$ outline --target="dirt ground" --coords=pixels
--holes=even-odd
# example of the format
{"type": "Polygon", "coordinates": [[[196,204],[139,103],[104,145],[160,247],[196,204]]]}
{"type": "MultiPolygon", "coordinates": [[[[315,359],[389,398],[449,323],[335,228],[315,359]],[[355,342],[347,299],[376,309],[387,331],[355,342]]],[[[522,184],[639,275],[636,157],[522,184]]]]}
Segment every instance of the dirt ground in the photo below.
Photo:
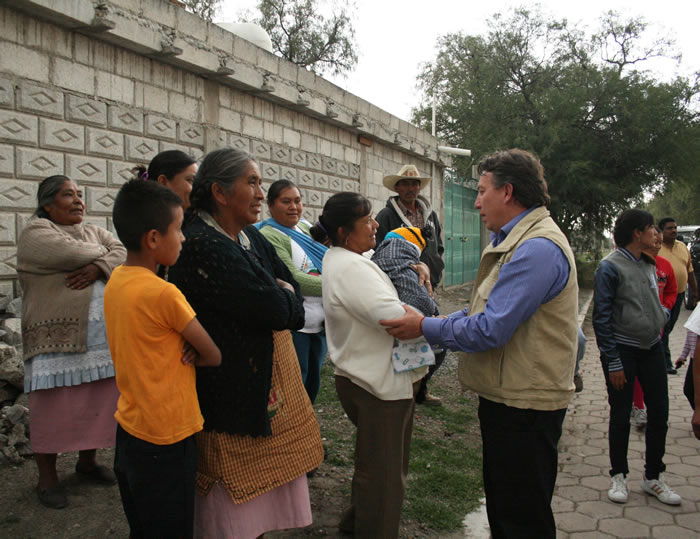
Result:
{"type": "MultiPolygon", "coordinates": [[[[74,472],[77,454],[65,454],[58,457],[57,465],[59,476],[69,495],[69,506],[61,510],[47,509],[39,503],[35,491],[38,474],[34,463],[29,459],[20,466],[0,466],[0,537],[51,538],[128,537],[129,530],[123,512],[117,486],[104,486],[82,481],[74,472]]],[[[338,537],[337,521],[348,500],[349,486],[352,475],[352,467],[338,467],[327,462],[322,464],[314,476],[309,481],[314,523],[306,529],[268,534],[272,537],[338,537]]],[[[431,382],[446,392],[460,392],[455,376],[456,366],[455,358],[450,354],[431,382]]],[[[469,288],[453,288],[447,292],[441,291],[438,295],[441,311],[447,313],[452,312],[466,305],[470,292],[469,288]]],[[[426,537],[438,537],[436,533],[426,529],[418,522],[403,520],[400,535],[407,538],[426,537]]],[[[111,466],[113,460],[113,449],[98,450],[98,462],[111,466]]],[[[442,532],[439,537],[463,537],[462,533],[446,534],[442,532]]],[[[322,432],[324,428],[323,412],[318,414],[322,432]]],[[[416,422],[424,421],[418,414],[416,422]]],[[[352,429],[351,424],[347,422],[347,429],[352,429]]]]}

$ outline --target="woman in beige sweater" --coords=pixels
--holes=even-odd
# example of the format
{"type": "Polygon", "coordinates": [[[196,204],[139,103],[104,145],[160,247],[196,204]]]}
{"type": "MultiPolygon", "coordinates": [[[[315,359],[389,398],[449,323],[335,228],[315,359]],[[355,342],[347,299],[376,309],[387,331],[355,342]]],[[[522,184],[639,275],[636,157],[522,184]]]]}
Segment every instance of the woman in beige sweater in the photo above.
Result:
{"type": "Polygon", "coordinates": [[[59,452],[80,451],[75,472],[86,479],[113,484],[116,478],[110,468],[95,463],[96,448],[114,446],[116,430],[115,413],[118,392],[106,337],[102,302],[105,282],[115,267],[124,261],[126,252],[121,243],[109,232],[94,225],[83,223],[84,206],[81,190],[67,176],[47,177],[38,188],[38,208],[23,230],[18,245],[17,260],[18,273],[23,292],[22,330],[25,373],[25,392],[29,393],[31,443],[39,471],[38,497],[45,506],[60,509],[68,504],[66,492],[59,484],[56,469],[56,457],[59,452]]]}

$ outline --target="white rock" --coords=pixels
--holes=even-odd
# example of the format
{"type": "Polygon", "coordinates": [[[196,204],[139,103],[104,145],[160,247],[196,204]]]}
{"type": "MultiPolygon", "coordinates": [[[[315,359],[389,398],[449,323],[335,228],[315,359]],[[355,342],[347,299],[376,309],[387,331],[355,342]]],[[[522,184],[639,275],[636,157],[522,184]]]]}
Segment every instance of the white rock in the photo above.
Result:
{"type": "Polygon", "coordinates": [[[2,323],[2,329],[7,333],[4,337],[5,342],[14,345],[22,345],[22,341],[21,318],[6,318],[2,323]]]}
{"type": "Polygon", "coordinates": [[[8,382],[20,390],[24,390],[24,371],[22,358],[18,354],[15,348],[4,343],[0,343],[0,379],[8,382]]]}
{"type": "Polygon", "coordinates": [[[18,297],[9,302],[6,308],[6,312],[16,317],[21,317],[22,309],[22,297],[18,297]]]}

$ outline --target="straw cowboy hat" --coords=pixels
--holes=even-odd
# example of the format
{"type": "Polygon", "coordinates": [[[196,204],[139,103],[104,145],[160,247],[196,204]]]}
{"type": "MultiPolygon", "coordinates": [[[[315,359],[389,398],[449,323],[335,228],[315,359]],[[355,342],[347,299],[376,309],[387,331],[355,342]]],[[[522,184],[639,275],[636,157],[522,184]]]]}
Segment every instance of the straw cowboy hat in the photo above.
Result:
{"type": "Polygon", "coordinates": [[[386,188],[392,191],[397,192],[395,188],[396,183],[404,179],[418,180],[420,183],[419,190],[423,189],[428,185],[432,178],[430,177],[421,177],[416,166],[412,165],[404,165],[396,175],[384,176],[383,183],[386,188]]]}

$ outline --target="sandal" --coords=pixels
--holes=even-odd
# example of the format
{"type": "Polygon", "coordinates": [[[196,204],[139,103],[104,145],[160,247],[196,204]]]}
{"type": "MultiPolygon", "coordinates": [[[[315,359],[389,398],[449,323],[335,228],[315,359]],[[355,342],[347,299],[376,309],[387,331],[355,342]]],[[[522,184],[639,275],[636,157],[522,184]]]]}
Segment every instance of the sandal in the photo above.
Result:
{"type": "Polygon", "coordinates": [[[43,505],[49,508],[58,509],[65,508],[68,504],[67,496],[64,489],[57,484],[56,484],[42,490],[38,485],[36,489],[39,500],[43,505]]]}
{"type": "Polygon", "coordinates": [[[112,485],[116,483],[117,479],[113,471],[105,466],[97,464],[91,469],[86,471],[80,468],[78,463],[76,465],[75,470],[78,475],[99,483],[112,485]]]}

